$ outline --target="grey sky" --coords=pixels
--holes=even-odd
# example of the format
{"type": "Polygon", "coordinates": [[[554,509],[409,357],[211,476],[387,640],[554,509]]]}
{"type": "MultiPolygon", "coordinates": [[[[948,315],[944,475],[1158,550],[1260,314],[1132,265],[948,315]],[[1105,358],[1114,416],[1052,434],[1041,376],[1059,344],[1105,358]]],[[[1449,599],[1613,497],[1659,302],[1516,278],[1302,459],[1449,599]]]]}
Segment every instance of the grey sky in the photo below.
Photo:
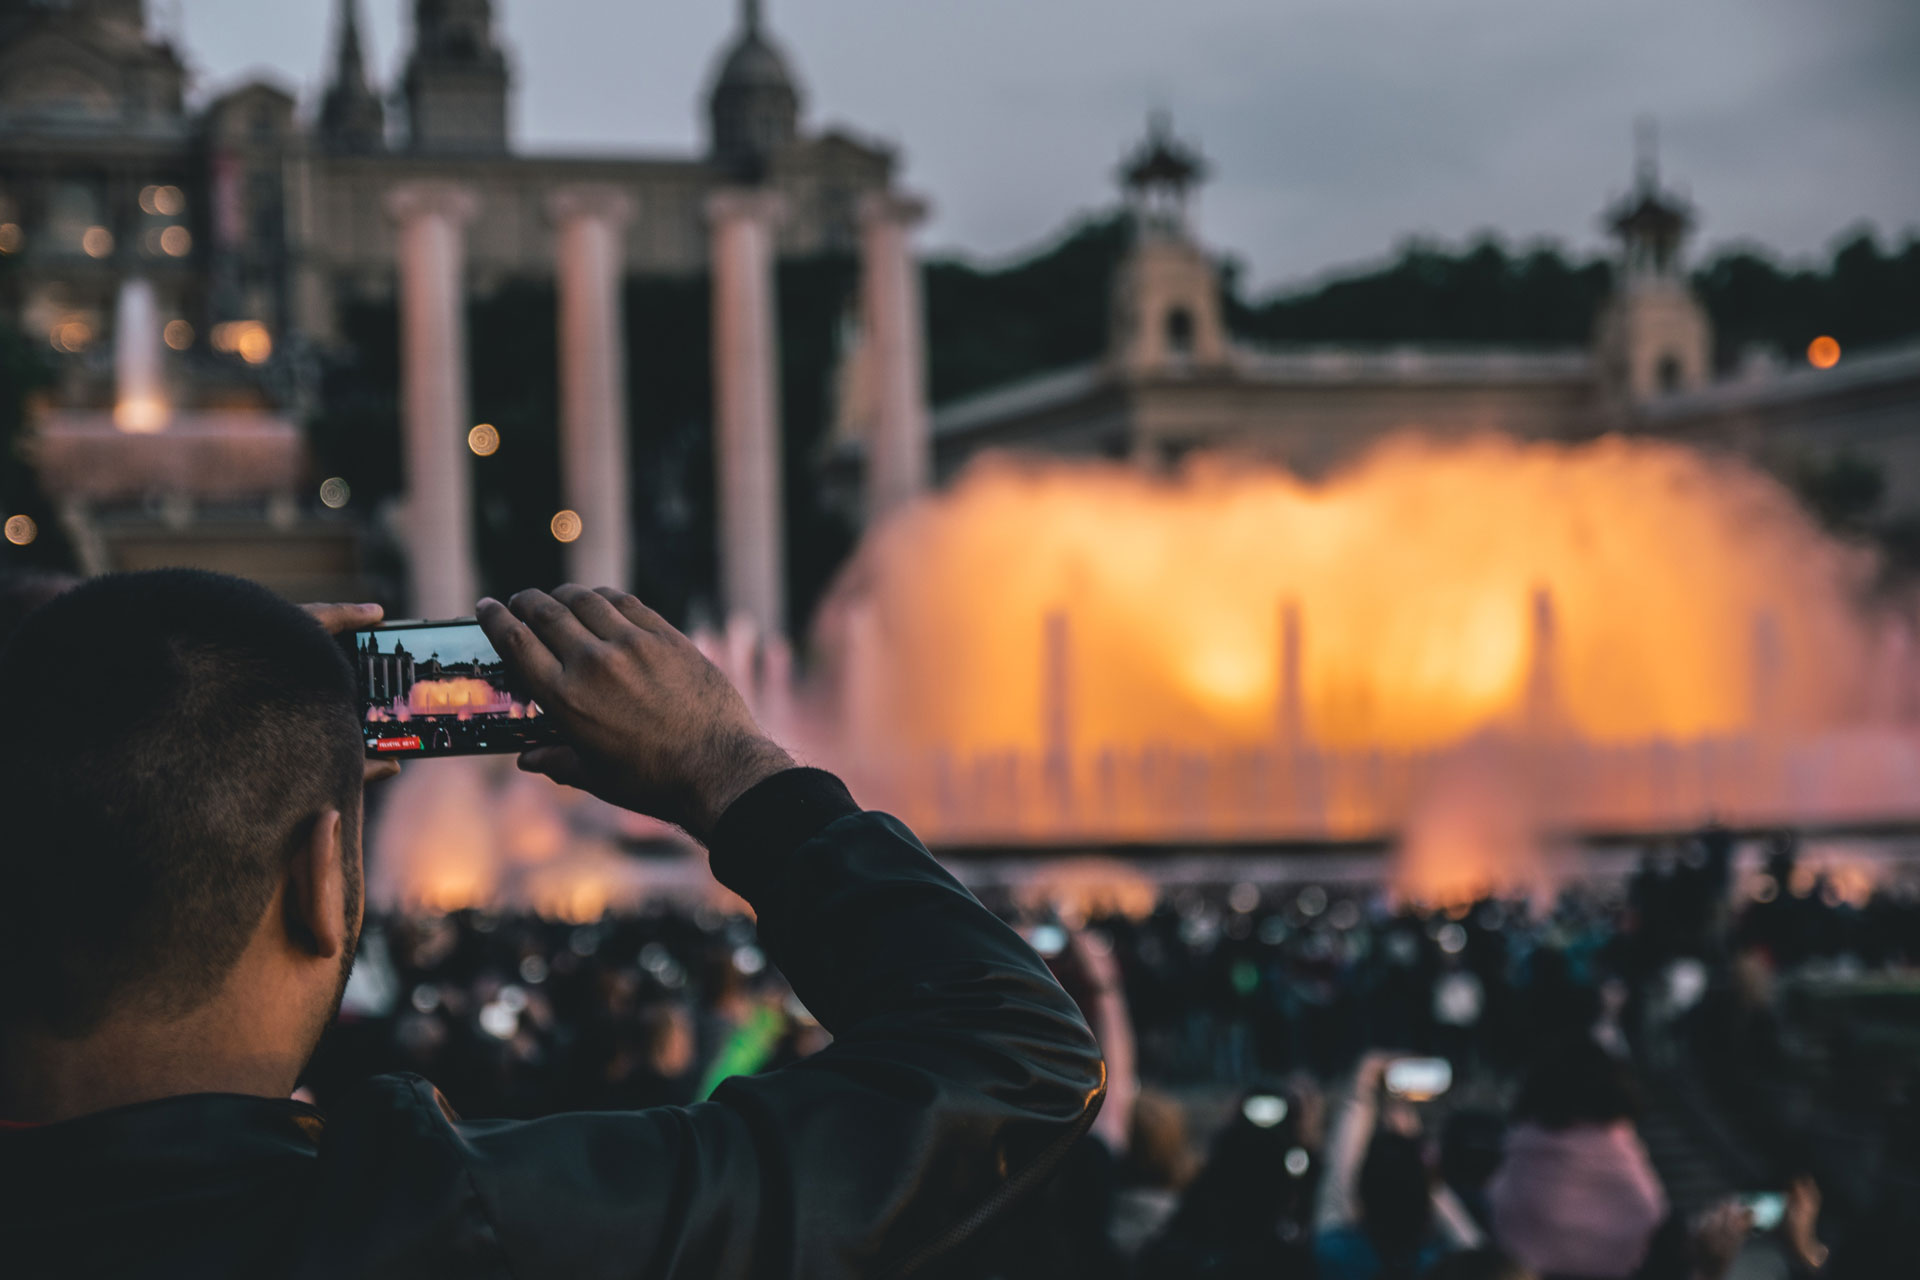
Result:
{"type": "MultiPolygon", "coordinates": [[[[848,124],[903,146],[907,181],[937,203],[926,244],[990,258],[1035,246],[1074,214],[1112,201],[1111,169],[1152,108],[1164,105],[1215,164],[1200,210],[1208,241],[1245,259],[1257,285],[1297,282],[1384,254],[1410,232],[1457,239],[1489,226],[1518,239],[1544,234],[1584,247],[1597,243],[1596,213],[1629,180],[1634,116],[1659,119],[1664,172],[1699,203],[1707,244],[1752,238],[1799,257],[1821,253],[1842,229],[1865,218],[1887,232],[1920,226],[1920,0],[767,0],[769,22],[801,72],[810,121],[848,124]]],[[[685,150],[702,137],[696,111],[713,58],[734,21],[732,0],[494,0],[518,76],[513,126],[520,146],[540,150],[685,150]]],[[[310,101],[329,50],[332,0],[181,0],[179,20],[192,64],[216,88],[252,69],[272,70],[310,101]]],[[[403,48],[402,0],[362,0],[375,65],[389,81],[403,48]]]]}

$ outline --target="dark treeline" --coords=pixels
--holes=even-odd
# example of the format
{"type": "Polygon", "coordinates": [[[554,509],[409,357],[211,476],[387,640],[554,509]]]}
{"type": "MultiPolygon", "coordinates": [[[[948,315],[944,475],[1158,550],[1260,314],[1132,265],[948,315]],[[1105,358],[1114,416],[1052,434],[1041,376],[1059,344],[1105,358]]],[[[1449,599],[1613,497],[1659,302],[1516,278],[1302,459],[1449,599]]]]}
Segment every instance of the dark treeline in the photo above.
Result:
{"type": "MultiPolygon", "coordinates": [[[[1517,249],[1490,234],[1460,248],[1411,239],[1386,266],[1344,274],[1308,289],[1251,299],[1239,282],[1236,263],[1225,262],[1227,322],[1240,338],[1257,343],[1496,344],[1524,347],[1574,347],[1588,342],[1597,310],[1611,288],[1611,266],[1605,258],[1574,258],[1554,244],[1534,243],[1517,249]]],[[[929,266],[927,283],[932,394],[939,402],[1017,377],[1096,356],[1104,344],[1108,281],[1127,244],[1124,221],[1111,217],[1083,222],[1050,247],[1008,267],[985,270],[949,260],[929,266]]],[[[1737,246],[1714,252],[1692,276],[1715,325],[1719,361],[1729,367],[1756,345],[1795,358],[1817,334],[1832,334],[1850,351],[1920,334],[1920,236],[1910,232],[1898,247],[1889,249],[1868,229],[1848,234],[1823,266],[1791,267],[1755,247],[1737,246]]]]}

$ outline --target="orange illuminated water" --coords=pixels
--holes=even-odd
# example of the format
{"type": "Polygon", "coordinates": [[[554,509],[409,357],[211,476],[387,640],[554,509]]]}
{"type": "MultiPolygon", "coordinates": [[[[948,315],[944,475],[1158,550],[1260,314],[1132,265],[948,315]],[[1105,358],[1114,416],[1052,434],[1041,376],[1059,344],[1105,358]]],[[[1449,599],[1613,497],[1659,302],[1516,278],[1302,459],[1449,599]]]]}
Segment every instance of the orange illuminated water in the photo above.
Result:
{"type": "Polygon", "coordinates": [[[1430,747],[1523,713],[1533,667],[1535,595],[1550,598],[1555,648],[1549,674],[1567,729],[1594,742],[1697,737],[1748,728],[1762,709],[1790,725],[1828,722],[1856,704],[1867,638],[1856,604],[1872,565],[1823,535],[1776,484],[1754,472],[1671,445],[1610,439],[1577,448],[1489,439],[1451,449],[1401,442],[1317,487],[1279,471],[1206,460],[1164,480],[1121,465],[985,465],[868,541],[826,611],[828,636],[858,611],[869,616],[874,641],[860,659],[895,740],[961,751],[1042,744],[1043,629],[1052,613],[1068,619],[1072,731],[1078,744],[1160,742],[1211,746],[1271,739],[1282,711],[1284,613],[1298,616],[1301,731],[1324,747],[1430,747]]]}
{"type": "Polygon", "coordinates": [[[1873,559],[1826,536],[1776,482],[1751,467],[1668,443],[1612,438],[1574,446],[1490,437],[1446,446],[1401,438],[1320,484],[1248,462],[1201,458],[1172,476],[1112,463],[990,459],[868,537],[824,606],[814,649],[834,692],[838,747],[832,756],[884,803],[951,838],[1363,835],[1400,831],[1458,787],[1454,754],[1489,737],[1520,745],[1499,784],[1542,823],[1592,828],[1692,822],[1716,815],[1790,816],[1832,801],[1877,812],[1920,810],[1910,758],[1831,740],[1907,701],[1906,621],[1867,609],[1873,559]],[[1841,758],[1877,760],[1872,783],[1833,785],[1841,758]]]}

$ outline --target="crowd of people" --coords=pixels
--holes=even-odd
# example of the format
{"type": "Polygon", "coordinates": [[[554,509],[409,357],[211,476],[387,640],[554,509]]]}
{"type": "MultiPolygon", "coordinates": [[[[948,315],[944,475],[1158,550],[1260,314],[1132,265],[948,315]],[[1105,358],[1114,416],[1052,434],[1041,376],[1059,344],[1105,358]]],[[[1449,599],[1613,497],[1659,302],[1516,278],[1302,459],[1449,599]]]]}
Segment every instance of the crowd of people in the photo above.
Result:
{"type": "MultiPolygon", "coordinates": [[[[1636,1072],[1716,1069],[1712,1045],[1753,998],[1753,974],[1896,972],[1920,960],[1920,895],[1897,880],[1862,902],[1840,896],[1779,837],[1763,853],[1765,872],[1734,881],[1732,837],[1714,832],[1651,851],[1625,884],[1572,886],[1548,901],[1490,899],[1438,911],[1394,906],[1383,891],[1312,884],[1177,891],[1144,918],[1067,919],[990,901],[1020,926],[1085,1012],[1109,1059],[1108,1107],[1045,1192],[975,1246],[966,1266],[1002,1277],[1189,1276],[1725,1276],[1740,1255],[1810,1272],[1821,1257],[1819,1186],[1798,1166],[1777,1165],[1777,1221],[1740,1203],[1676,1206],[1636,1134],[1636,1072]],[[1443,1064],[1445,1078],[1409,1092],[1387,1077],[1407,1059],[1443,1064]]],[[[695,1102],[728,1075],[761,1071],[806,1057],[829,1039],[760,951],[750,919],[665,908],[581,925],[481,912],[387,919],[368,932],[346,1014],[308,1073],[314,1095],[377,1070],[408,1070],[432,1078],[465,1114],[511,1116],[695,1102]]]]}

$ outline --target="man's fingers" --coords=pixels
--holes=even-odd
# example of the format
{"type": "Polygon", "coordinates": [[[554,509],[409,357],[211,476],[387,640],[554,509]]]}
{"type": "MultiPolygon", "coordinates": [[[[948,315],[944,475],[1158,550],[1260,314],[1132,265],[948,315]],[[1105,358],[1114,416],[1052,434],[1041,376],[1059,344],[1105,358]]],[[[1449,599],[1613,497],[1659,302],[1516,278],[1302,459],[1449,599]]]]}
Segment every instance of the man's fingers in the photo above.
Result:
{"type": "Polygon", "coordinates": [[[577,785],[585,770],[584,763],[572,747],[559,745],[530,748],[518,757],[518,767],[523,771],[545,775],[558,782],[569,785],[577,785]]]}
{"type": "Polygon", "coordinates": [[[542,642],[563,664],[577,661],[584,652],[597,644],[598,640],[569,608],[551,595],[538,589],[528,589],[516,593],[507,603],[508,609],[531,629],[542,642]]]}
{"type": "Polygon", "coordinates": [[[570,582],[555,589],[554,597],[571,610],[583,625],[602,641],[618,641],[630,635],[634,625],[602,594],[570,582]]]}
{"type": "Polygon", "coordinates": [[[643,629],[657,633],[671,633],[674,629],[658,614],[630,593],[616,588],[603,586],[595,589],[595,593],[604,598],[629,621],[643,629]]]}
{"type": "Polygon", "coordinates": [[[383,616],[383,607],[376,603],[313,603],[302,607],[330,634],[339,634],[378,623],[383,616]]]}
{"type": "Polygon", "coordinates": [[[537,696],[543,694],[557,683],[562,671],[561,662],[527,624],[497,600],[485,597],[476,606],[477,620],[495,648],[537,696]]]}

